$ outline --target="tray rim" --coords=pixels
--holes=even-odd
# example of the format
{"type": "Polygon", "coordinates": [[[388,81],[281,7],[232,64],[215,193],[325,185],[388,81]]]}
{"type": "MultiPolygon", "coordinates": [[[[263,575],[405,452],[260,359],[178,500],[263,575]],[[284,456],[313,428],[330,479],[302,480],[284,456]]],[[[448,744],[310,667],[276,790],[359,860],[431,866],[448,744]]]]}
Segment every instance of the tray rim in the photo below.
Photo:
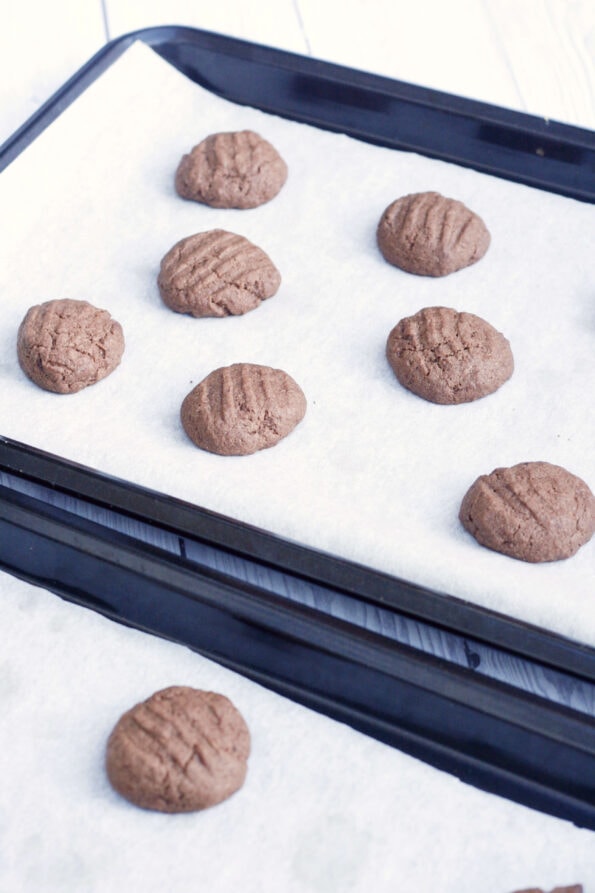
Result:
{"type": "MultiPolygon", "coordinates": [[[[450,593],[440,593],[353,562],[287,540],[241,522],[71,462],[0,436],[0,468],[79,496],[186,535],[209,541],[298,575],[314,580],[408,615],[586,679],[595,682],[595,648],[556,633],[466,601],[450,593]],[[381,594],[387,585],[399,590],[388,599],[381,594]],[[299,559],[306,554],[309,558],[305,568],[299,559]],[[361,590],[372,586],[373,592],[361,590]]],[[[134,42],[140,40],[158,51],[183,41],[210,52],[221,52],[274,67],[281,65],[289,70],[364,89],[378,90],[414,104],[440,108],[456,115],[470,116],[524,131],[552,134],[572,146],[592,149],[595,166],[595,133],[513,111],[284,51],[197,29],[170,25],[132,31],[107,43],[58,90],[0,149],[0,172],[19,154],[134,42]]],[[[595,201],[595,192],[584,200],[595,201]]]]}
{"type": "MultiPolygon", "coordinates": [[[[427,696],[448,696],[451,679],[457,681],[461,709],[460,686],[464,683],[474,696],[473,730],[459,729],[457,739],[444,743],[433,730],[418,734],[399,723],[397,714],[384,716],[366,702],[359,714],[348,696],[333,702],[330,688],[322,692],[303,680],[294,686],[271,671],[204,645],[196,650],[298,701],[342,720],[483,788],[595,829],[594,804],[586,788],[569,793],[556,766],[548,766],[548,777],[521,774],[525,755],[532,770],[540,767],[519,749],[514,773],[493,758],[483,707],[488,708],[493,695],[500,706],[505,723],[531,734],[530,716],[540,718],[532,739],[540,749],[552,747],[567,761],[573,749],[592,761],[592,738],[595,722],[589,717],[429,655],[386,640],[354,625],[324,620],[325,633],[301,634],[303,646],[312,659],[324,662],[334,651],[343,662],[364,672],[368,667],[358,659],[372,642],[379,649],[372,662],[378,668],[384,660],[402,668],[398,683],[413,679],[417,667],[425,680],[434,679],[427,696]],[[340,644],[346,635],[354,646],[341,653],[340,644]],[[483,729],[483,737],[471,741],[475,729],[483,729]]],[[[445,595],[292,542],[240,522],[0,436],[0,469],[113,510],[202,540],[372,601],[433,624],[589,680],[595,680],[595,649],[449,595],[445,595]],[[388,582],[400,589],[400,603],[381,597],[388,582]],[[377,594],[361,594],[361,584],[374,577],[377,594]],[[311,562],[306,569],[299,564],[305,553],[311,562]]],[[[281,59],[294,71],[321,74],[340,83],[346,78],[358,88],[373,84],[393,96],[395,92],[407,102],[441,103],[455,115],[482,114],[490,122],[555,138],[595,154],[594,133],[365,73],[195,29],[164,26],[133,32],[108,43],[0,148],[0,172],[137,39],[162,50],[165,42],[180,39],[202,42],[269,63],[281,59]]],[[[106,528],[94,540],[80,518],[56,522],[48,508],[11,492],[0,503],[0,524],[21,544],[45,539],[56,549],[66,551],[75,543],[82,562],[93,557],[91,545],[85,552],[85,543],[97,542],[103,568],[117,565],[117,557],[129,554],[125,536],[109,537],[111,553],[105,551],[106,528]]],[[[246,628],[263,633],[282,629],[293,616],[312,619],[312,609],[300,609],[283,598],[268,595],[269,613],[238,584],[229,590],[237,612],[238,598],[255,611],[260,609],[260,619],[246,628]]],[[[88,590],[70,591],[67,580],[43,576],[36,568],[31,573],[20,571],[11,557],[0,562],[2,568],[107,615],[88,590]]],[[[141,623],[134,608],[130,617],[122,614],[113,618],[164,636],[167,632],[141,623]]],[[[154,550],[136,545],[136,552],[153,567],[154,550]]],[[[237,617],[224,605],[220,608],[231,625],[237,617]]],[[[180,565],[169,555],[164,565],[175,570],[180,565]]],[[[161,593],[172,591],[163,578],[161,593]]],[[[448,724],[447,708],[440,721],[448,724]]],[[[146,577],[147,586],[158,580],[146,577]]],[[[595,193],[582,199],[595,201],[595,193]]],[[[183,635],[173,640],[185,643],[183,635]]]]}
{"type": "Polygon", "coordinates": [[[298,603],[276,604],[274,595],[217,572],[204,573],[175,555],[64,511],[37,502],[35,498],[0,487],[0,568],[107,617],[189,647],[267,687],[377,738],[483,789],[595,830],[595,721],[587,715],[536,696],[393,641],[298,603]],[[163,604],[171,606],[164,621],[163,604]]]}
{"type": "MultiPolygon", "coordinates": [[[[376,92],[411,106],[444,112],[456,118],[466,118],[504,129],[512,134],[534,137],[589,154],[585,165],[589,171],[587,182],[578,187],[564,188],[554,181],[542,182],[539,177],[511,176],[510,171],[498,170],[492,165],[475,166],[444,151],[436,152],[427,151],[423,145],[399,145],[402,150],[415,151],[505,178],[595,204],[595,131],[484,102],[364,71],[210,31],[172,24],[143,28],[126,33],[107,42],[0,146],[0,172],[94,80],[136,41],[142,41],[173,63],[163,51],[168,44],[187,41],[216,52],[324,79],[329,82],[376,92]]],[[[551,159],[541,156],[537,163],[545,164],[551,159]]],[[[325,127],[324,121],[318,120],[315,125],[325,127]]],[[[355,138],[366,138],[354,133],[355,138]]],[[[259,105],[267,111],[267,105],[259,105]]]]}
{"type": "Polygon", "coordinates": [[[0,435],[0,470],[155,526],[178,536],[198,540],[259,563],[432,625],[591,682],[595,682],[595,648],[450,594],[436,591],[361,564],[301,544],[205,508],[87,467],[0,435]]]}

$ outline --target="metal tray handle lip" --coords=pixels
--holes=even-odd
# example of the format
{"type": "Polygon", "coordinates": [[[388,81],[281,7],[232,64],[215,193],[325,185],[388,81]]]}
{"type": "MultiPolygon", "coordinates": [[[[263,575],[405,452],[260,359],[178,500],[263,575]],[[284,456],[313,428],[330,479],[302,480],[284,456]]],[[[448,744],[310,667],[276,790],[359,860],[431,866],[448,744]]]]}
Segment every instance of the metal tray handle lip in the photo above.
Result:
{"type": "MultiPolygon", "coordinates": [[[[471,118],[496,126],[501,126],[526,134],[547,137],[595,152],[595,134],[590,130],[421,86],[256,43],[214,32],[179,25],[163,25],[135,30],[112,39],[102,47],[81,67],[28,119],[0,146],[0,172],[106,69],[135,42],[139,40],[159,51],[165,44],[181,40],[194,44],[199,49],[209,49],[279,67],[301,74],[314,76],[343,85],[351,85],[433,110],[471,118]]],[[[595,196],[586,200],[595,201],[595,196]]]]}
{"type": "Polygon", "coordinates": [[[422,689],[439,693],[452,701],[541,734],[547,733],[559,740],[571,740],[574,745],[595,756],[595,719],[590,716],[427,653],[299,603],[281,599],[251,583],[240,581],[221,572],[197,568],[178,556],[83,518],[77,518],[75,525],[64,510],[37,504],[37,499],[9,491],[0,486],[0,519],[17,528],[38,534],[54,542],[57,549],[68,547],[118,569],[132,572],[164,589],[177,592],[186,599],[220,609],[255,626],[281,632],[285,637],[313,645],[318,650],[332,653],[391,676],[395,674],[422,689]]]}
{"type": "Polygon", "coordinates": [[[0,469],[143,522],[147,522],[182,537],[194,538],[223,550],[370,602],[455,633],[466,636],[590,681],[595,681],[595,649],[451,595],[434,591],[422,586],[289,540],[237,520],[61,458],[0,435],[0,469]]]}

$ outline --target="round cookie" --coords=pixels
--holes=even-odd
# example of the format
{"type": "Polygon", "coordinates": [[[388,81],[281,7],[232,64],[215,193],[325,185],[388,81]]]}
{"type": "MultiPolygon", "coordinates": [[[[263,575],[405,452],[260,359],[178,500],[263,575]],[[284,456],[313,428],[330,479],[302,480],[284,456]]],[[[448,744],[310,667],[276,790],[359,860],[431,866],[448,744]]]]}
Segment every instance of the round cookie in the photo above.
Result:
{"type": "Polygon", "coordinates": [[[514,367],[513,355],[508,340],[485,320],[473,314],[442,307],[430,307],[400,321],[389,334],[386,347],[387,359],[400,383],[409,390],[428,401],[441,404],[457,404],[473,401],[496,391],[512,374],[514,367]]]}
{"type": "Polygon", "coordinates": [[[459,518],[466,530],[470,532],[481,545],[509,556],[529,562],[545,562],[568,558],[590,539],[595,530],[595,498],[586,483],[560,466],[540,461],[521,463],[509,468],[497,468],[491,474],[480,476],[469,489],[461,504],[459,518]]]}
{"type": "Polygon", "coordinates": [[[188,436],[200,448],[221,455],[247,455],[273,446],[290,433],[306,414],[306,398],[297,383],[285,371],[255,364],[239,363],[214,370],[186,396],[181,407],[181,422],[188,436]]]}
{"type": "Polygon", "coordinates": [[[423,192],[404,196],[391,203],[383,213],[377,228],[377,243],[386,261],[412,274],[436,277],[445,276],[477,262],[485,255],[490,243],[490,235],[482,219],[459,201],[445,197],[436,192],[423,192]]]}
{"type": "Polygon", "coordinates": [[[217,208],[249,209],[264,204],[276,196],[286,181],[288,172],[286,164],[277,151],[268,141],[252,130],[211,134],[181,159],[175,175],[175,188],[182,198],[193,200],[217,208]]]}
{"type": "Polygon", "coordinates": [[[43,389],[62,394],[77,392],[109,375],[120,363],[125,344],[122,328],[106,310],[99,309],[85,301],[66,299],[50,301],[31,307],[19,327],[17,339],[17,352],[20,365],[27,376],[43,389]]]}
{"type": "Polygon", "coordinates": [[[145,701],[134,706],[121,717],[108,739],[106,753],[106,772],[113,788],[129,801],[141,807],[168,813],[181,813],[205,809],[226,799],[241,787],[245,779],[250,748],[250,733],[242,716],[228,698],[219,694],[181,686],[172,686],[155,693],[145,701]]]}
{"type": "Polygon", "coordinates": [[[176,312],[190,314],[195,317],[219,317],[243,314],[258,307],[262,301],[274,295],[282,282],[280,273],[265,252],[242,236],[218,229],[189,236],[176,243],[162,259],[158,279],[158,286],[163,302],[176,312]]]}

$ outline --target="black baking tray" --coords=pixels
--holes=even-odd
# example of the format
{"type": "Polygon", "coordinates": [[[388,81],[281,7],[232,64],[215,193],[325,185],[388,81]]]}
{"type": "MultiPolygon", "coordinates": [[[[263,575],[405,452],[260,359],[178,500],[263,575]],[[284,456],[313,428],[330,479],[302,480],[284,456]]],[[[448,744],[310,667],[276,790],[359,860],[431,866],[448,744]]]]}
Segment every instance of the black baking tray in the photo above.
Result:
{"type": "MultiPolygon", "coordinates": [[[[592,718],[338,620],[140,541],[2,486],[0,490],[0,566],[124,623],[182,642],[291,697],[350,724],[480,786],[595,829],[595,722],[592,718]]],[[[590,132],[195,29],[163,27],[138,31],[109,43],[0,149],[0,171],[136,40],[142,40],[193,80],[232,101],[400,150],[413,151],[588,202],[595,202],[595,136],[590,132]]],[[[198,507],[106,475],[0,436],[0,470],[167,531],[205,543],[315,583],[491,645],[567,674],[569,678],[595,682],[595,650],[543,630],[336,557],[324,554],[198,507]]]]}

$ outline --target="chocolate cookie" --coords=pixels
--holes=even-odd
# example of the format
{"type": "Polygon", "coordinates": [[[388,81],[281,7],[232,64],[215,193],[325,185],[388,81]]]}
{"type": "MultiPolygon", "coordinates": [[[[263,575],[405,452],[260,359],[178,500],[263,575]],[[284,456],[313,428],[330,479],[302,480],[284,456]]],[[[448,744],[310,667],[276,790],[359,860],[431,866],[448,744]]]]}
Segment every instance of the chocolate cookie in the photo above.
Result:
{"type": "Polygon", "coordinates": [[[275,148],[265,139],[251,130],[236,132],[216,133],[209,136],[192,149],[190,153],[183,156],[175,175],[175,186],[179,196],[219,208],[249,209],[264,204],[277,195],[287,179],[287,166],[275,148]]]}
{"type": "Polygon", "coordinates": [[[470,265],[482,258],[490,245],[490,234],[481,218],[459,201],[445,197],[435,192],[425,192],[405,196],[391,203],[384,212],[377,228],[377,241],[384,258],[390,263],[410,273],[435,277],[444,276],[470,265]]]}
{"type": "Polygon", "coordinates": [[[443,307],[430,307],[400,321],[389,334],[386,347],[387,359],[401,384],[409,390],[429,401],[441,404],[456,404],[473,401],[494,392],[513,374],[514,361],[508,340],[486,321],[475,315],[443,307]]]}
{"type": "MultiPolygon", "coordinates": [[[[576,885],[563,886],[559,886],[551,890],[550,893],[583,893],[583,884],[574,884],[576,885]]],[[[540,888],[528,888],[524,890],[516,891],[516,893],[546,893],[540,888]]]]}
{"type": "Polygon", "coordinates": [[[181,686],[173,686],[157,692],[145,701],[134,706],[121,717],[108,739],[106,754],[107,775],[114,789],[131,802],[141,807],[169,813],[191,812],[212,806],[229,797],[241,787],[245,779],[250,748],[250,734],[244,719],[229,699],[222,695],[181,686]]]}
{"type": "Polygon", "coordinates": [[[97,308],[85,301],[63,299],[55,300],[31,307],[20,325],[17,338],[17,352],[20,365],[27,376],[43,389],[63,394],[76,392],[105,378],[119,365],[124,349],[124,336],[120,324],[113,319],[108,312],[97,308]]]}
{"type": "Polygon", "coordinates": [[[281,280],[280,273],[265,252],[242,236],[217,229],[190,236],[176,243],[162,260],[158,280],[159,291],[165,304],[177,312],[190,314],[195,317],[219,317],[243,314],[259,306],[262,301],[274,295],[278,290],[281,280]]]}
{"type": "Polygon", "coordinates": [[[466,530],[470,532],[480,544],[503,554],[529,562],[544,562],[568,558],[590,539],[595,529],[595,498],[585,482],[561,467],[545,462],[525,462],[509,468],[497,468],[491,474],[480,476],[469,489],[461,504],[459,518],[466,530]]]}
{"type": "Polygon", "coordinates": [[[298,384],[284,371],[264,366],[245,363],[240,363],[214,370],[185,397],[181,409],[181,418],[184,429],[192,441],[202,449],[222,455],[246,455],[273,446],[290,433],[305,415],[306,399],[298,384]]]}

